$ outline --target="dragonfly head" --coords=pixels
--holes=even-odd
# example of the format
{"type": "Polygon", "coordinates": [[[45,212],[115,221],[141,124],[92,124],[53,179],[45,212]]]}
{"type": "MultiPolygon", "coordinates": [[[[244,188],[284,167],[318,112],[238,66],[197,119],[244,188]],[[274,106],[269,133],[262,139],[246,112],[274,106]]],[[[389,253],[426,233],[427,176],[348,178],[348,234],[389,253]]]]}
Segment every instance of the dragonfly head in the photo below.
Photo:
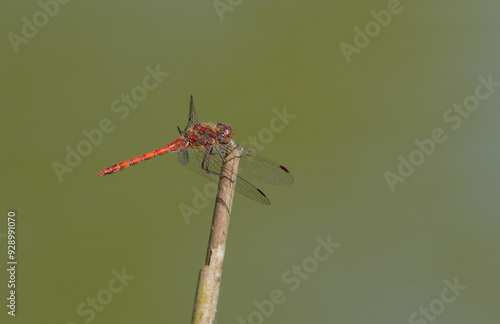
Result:
{"type": "Polygon", "coordinates": [[[234,135],[234,132],[231,126],[223,123],[218,123],[216,129],[217,129],[218,137],[218,141],[222,144],[228,144],[232,139],[234,135]]]}

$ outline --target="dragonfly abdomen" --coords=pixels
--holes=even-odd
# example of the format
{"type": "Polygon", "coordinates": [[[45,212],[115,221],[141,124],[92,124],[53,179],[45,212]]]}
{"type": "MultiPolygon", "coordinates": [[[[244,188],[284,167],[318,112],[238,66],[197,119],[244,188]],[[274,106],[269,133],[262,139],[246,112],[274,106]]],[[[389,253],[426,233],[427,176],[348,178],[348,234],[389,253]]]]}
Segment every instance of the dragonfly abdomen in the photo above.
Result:
{"type": "Polygon", "coordinates": [[[175,152],[185,149],[188,143],[184,138],[180,138],[170,144],[166,146],[153,151],[147,153],[124,161],[111,166],[101,171],[98,175],[102,176],[114,173],[147,160],[154,158],[154,157],[168,153],[175,152]]]}

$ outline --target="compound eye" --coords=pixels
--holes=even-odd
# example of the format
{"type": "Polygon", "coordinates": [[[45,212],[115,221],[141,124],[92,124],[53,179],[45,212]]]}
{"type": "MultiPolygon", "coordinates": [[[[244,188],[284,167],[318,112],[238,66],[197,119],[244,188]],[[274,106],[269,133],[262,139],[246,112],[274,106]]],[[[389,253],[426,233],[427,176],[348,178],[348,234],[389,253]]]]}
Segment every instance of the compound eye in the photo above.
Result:
{"type": "Polygon", "coordinates": [[[228,144],[232,139],[234,135],[234,132],[231,126],[226,124],[220,123],[216,125],[219,132],[219,142],[223,144],[228,144]]]}

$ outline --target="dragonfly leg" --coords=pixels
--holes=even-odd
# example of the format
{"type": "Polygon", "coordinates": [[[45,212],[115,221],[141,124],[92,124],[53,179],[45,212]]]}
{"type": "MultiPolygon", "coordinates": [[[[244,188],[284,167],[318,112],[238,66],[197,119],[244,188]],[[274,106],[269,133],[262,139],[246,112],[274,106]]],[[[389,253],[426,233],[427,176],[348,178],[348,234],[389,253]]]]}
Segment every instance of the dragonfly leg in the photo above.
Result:
{"type": "Polygon", "coordinates": [[[224,146],[220,145],[219,145],[221,148],[225,150],[227,154],[232,153],[230,152],[234,151],[224,146]]]}
{"type": "Polygon", "coordinates": [[[210,156],[216,153],[212,153],[213,147],[214,146],[209,146],[211,147],[207,147],[206,150],[204,158],[201,165],[202,169],[206,171],[207,173],[217,175],[221,175],[218,173],[210,171],[209,166],[210,156]]]}
{"type": "Polygon", "coordinates": [[[215,148],[217,152],[213,152],[213,146],[208,147],[206,149],[205,155],[203,159],[201,167],[206,172],[213,175],[221,176],[221,174],[216,172],[214,172],[209,169],[210,157],[212,155],[219,154],[223,160],[224,161],[226,161],[225,157],[223,155],[219,150],[217,146],[215,148]]]}
{"type": "MultiPolygon", "coordinates": [[[[227,159],[225,157],[226,156],[233,152],[236,148],[231,149],[226,147],[222,145],[217,145],[216,147],[217,153],[221,156],[222,160],[227,162],[227,159]],[[226,152],[221,152],[219,149],[219,147],[223,149],[226,152]],[[225,156],[224,155],[223,153],[225,153],[225,156]]],[[[239,158],[239,156],[235,156],[235,158],[239,158]]]]}
{"type": "MultiPolygon", "coordinates": [[[[226,161],[224,154],[221,154],[223,153],[219,150],[219,146],[220,145],[215,146],[216,149],[218,154],[220,155],[223,161],[226,161]]],[[[221,147],[226,150],[227,150],[229,149],[222,147],[224,146],[220,146],[221,147]]],[[[231,151],[226,151],[226,154],[230,152],[231,151]]]]}

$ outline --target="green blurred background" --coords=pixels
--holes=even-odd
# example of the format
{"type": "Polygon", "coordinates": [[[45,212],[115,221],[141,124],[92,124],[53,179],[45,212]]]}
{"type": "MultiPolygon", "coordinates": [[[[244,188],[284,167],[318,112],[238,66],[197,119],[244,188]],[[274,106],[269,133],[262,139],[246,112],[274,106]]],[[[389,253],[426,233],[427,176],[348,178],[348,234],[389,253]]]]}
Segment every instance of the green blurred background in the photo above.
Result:
{"type": "Polygon", "coordinates": [[[3,39],[1,49],[1,181],[0,262],[6,268],[7,211],[17,211],[17,318],[6,315],[7,271],[0,271],[1,323],[190,323],[198,273],[204,262],[213,209],[213,199],[193,201],[196,192],[209,189],[204,178],[180,166],[175,155],[162,156],[107,178],[96,174],[109,165],[163,146],[179,136],[175,126],[186,126],[189,97],[193,93],[200,120],[233,124],[237,141],[246,142],[251,135],[260,139],[260,153],[289,167],[296,179],[292,187],[260,186],[273,203],[266,207],[239,195],[235,196],[217,313],[218,323],[499,323],[500,248],[499,153],[500,91],[498,85],[460,125],[444,121],[443,114],[475,93],[479,76],[500,80],[500,48],[498,39],[500,4],[496,1],[403,1],[383,28],[370,13],[391,8],[391,1],[219,1],[219,15],[211,1],[75,1],[50,7],[53,16],[44,21],[39,2],[4,3],[0,14],[3,39]],[[54,161],[66,165],[66,146],[75,149],[85,138],[81,131],[94,129],[107,117],[115,128],[59,181],[53,169],[54,161]],[[417,148],[415,141],[429,138],[435,128],[441,128],[446,136],[404,182],[397,182],[392,191],[383,173],[398,173],[399,155],[407,159],[417,148]],[[125,116],[111,110],[112,103],[142,84],[147,67],[156,68],[170,74],[125,116]],[[340,43],[354,45],[357,26],[363,31],[367,23],[373,36],[367,46],[346,57],[340,43]],[[326,260],[313,263],[318,238],[341,244],[326,260]],[[23,36],[23,25],[38,18],[37,34],[14,46],[10,39],[23,36]],[[269,132],[277,114],[284,111],[293,116],[280,131],[269,132]],[[294,285],[286,281],[295,265],[309,269],[294,285]],[[267,302],[273,290],[281,291],[285,301],[271,307],[267,302]],[[113,273],[124,271],[131,276],[122,290],[113,273]],[[445,280],[467,286],[455,294],[447,290],[445,280]],[[194,210],[187,223],[180,210],[191,206],[194,210]],[[97,311],[86,303],[96,298],[97,311]]]}

